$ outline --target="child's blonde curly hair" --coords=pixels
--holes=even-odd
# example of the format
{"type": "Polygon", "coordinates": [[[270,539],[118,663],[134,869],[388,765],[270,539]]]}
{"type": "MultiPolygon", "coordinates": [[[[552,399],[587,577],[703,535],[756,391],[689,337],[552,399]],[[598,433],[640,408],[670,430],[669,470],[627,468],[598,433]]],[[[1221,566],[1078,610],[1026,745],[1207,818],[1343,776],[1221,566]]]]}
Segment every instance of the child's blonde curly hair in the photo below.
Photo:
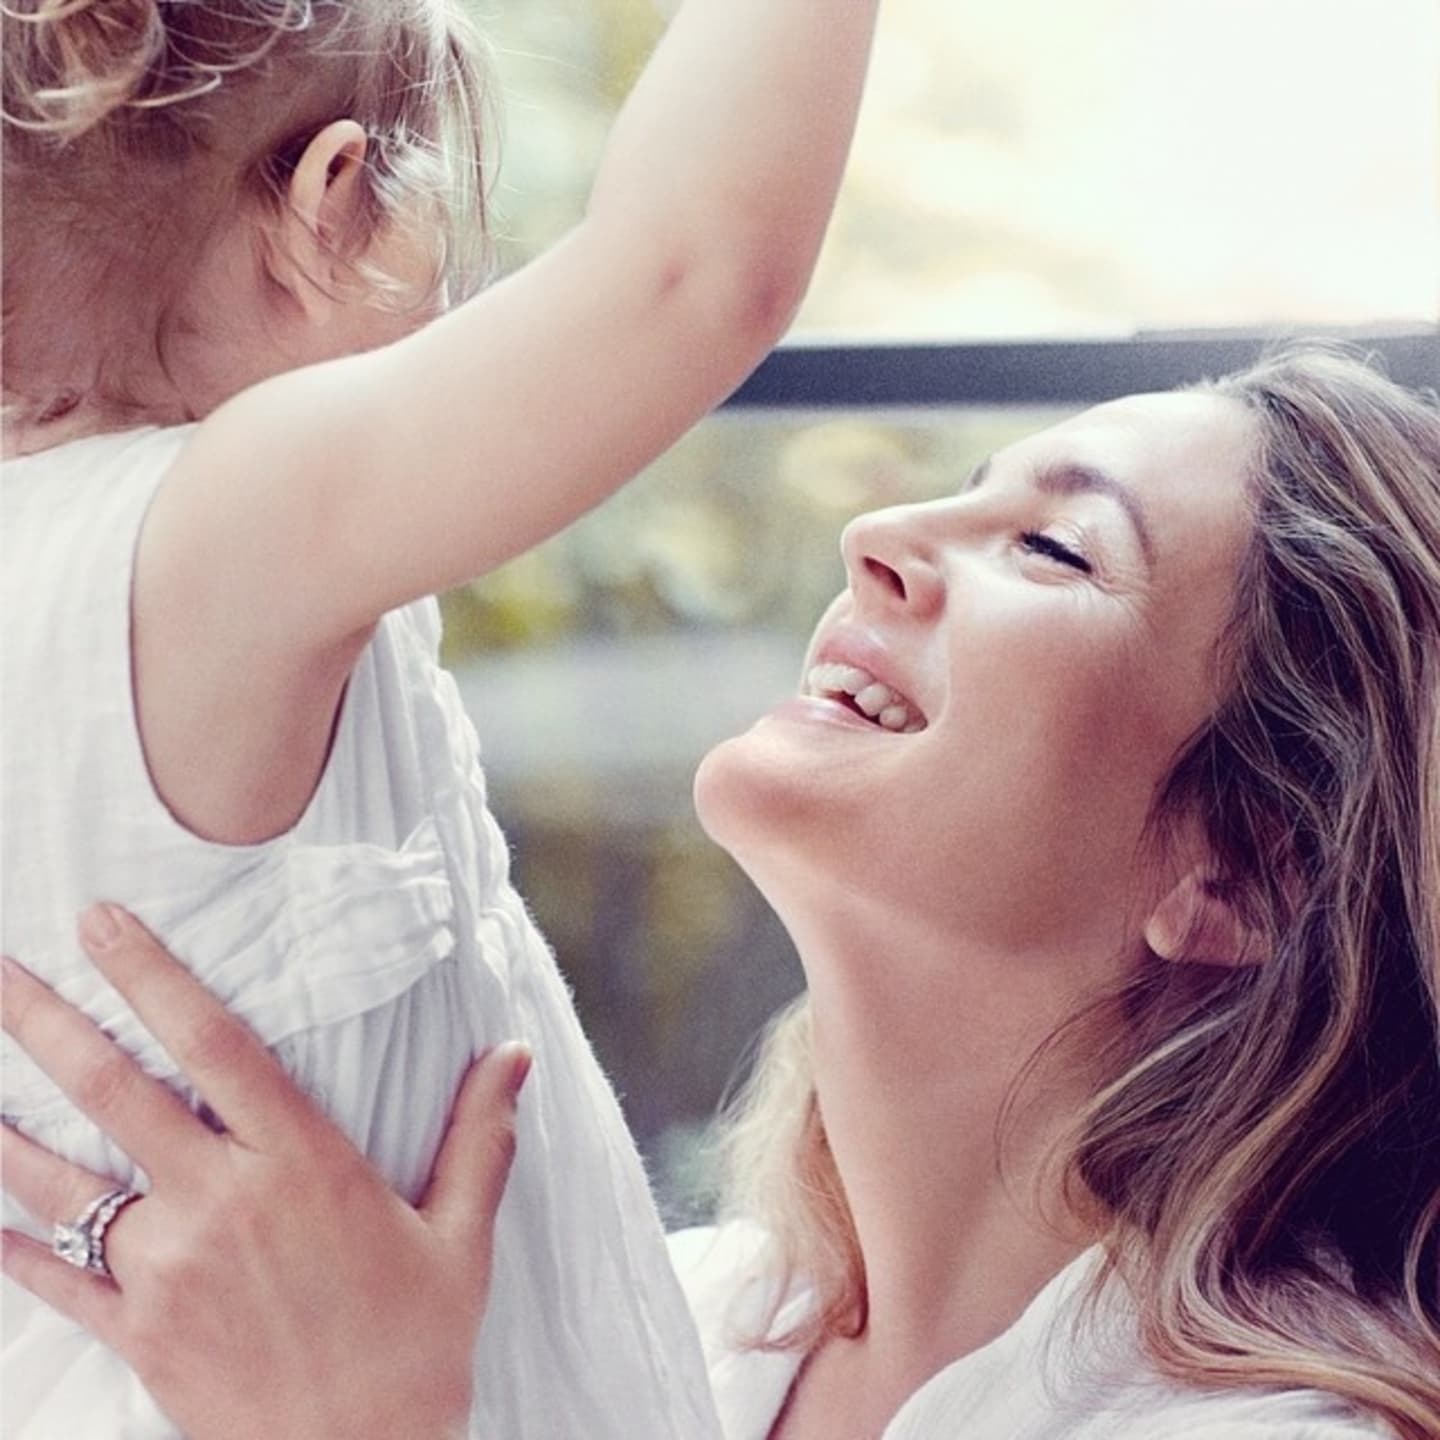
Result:
{"type": "MultiPolygon", "coordinates": [[[[88,392],[124,400],[120,335],[147,335],[160,349],[178,290],[218,227],[249,206],[283,208],[288,178],[310,138],[334,118],[352,117],[366,130],[365,191],[360,219],[338,245],[342,259],[359,258],[375,234],[417,203],[433,206],[439,245],[430,302],[444,289],[452,298],[479,286],[488,255],[482,133],[489,133],[483,47],[451,0],[0,0],[3,19],[5,375],[9,406],[38,418],[88,392]]],[[[362,272],[381,301],[401,291],[382,274],[362,272]]]]}

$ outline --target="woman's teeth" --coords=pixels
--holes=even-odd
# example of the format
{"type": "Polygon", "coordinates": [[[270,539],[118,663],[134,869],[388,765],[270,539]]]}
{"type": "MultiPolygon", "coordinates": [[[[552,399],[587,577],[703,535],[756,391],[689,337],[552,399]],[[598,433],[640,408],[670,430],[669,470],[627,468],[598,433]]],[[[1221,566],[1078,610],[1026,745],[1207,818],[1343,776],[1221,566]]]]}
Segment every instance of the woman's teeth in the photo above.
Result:
{"type": "Polygon", "coordinates": [[[926,721],[917,708],[905,697],[858,666],[828,662],[814,665],[807,674],[805,687],[808,694],[824,698],[848,697],[862,714],[887,730],[900,733],[914,733],[926,728],[926,721]]]}

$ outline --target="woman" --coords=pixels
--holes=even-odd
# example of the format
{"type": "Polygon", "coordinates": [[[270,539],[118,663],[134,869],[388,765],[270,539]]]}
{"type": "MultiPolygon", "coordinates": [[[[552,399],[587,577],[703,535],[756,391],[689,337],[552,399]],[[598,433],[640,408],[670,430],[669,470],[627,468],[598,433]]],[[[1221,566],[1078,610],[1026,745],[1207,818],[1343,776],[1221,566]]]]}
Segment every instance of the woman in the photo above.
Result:
{"type": "MultiPolygon", "coordinates": [[[[730,1440],[800,1440],[835,1435],[1340,1440],[1440,1432],[1440,414],[1348,358],[1312,351],[1286,355],[1209,387],[1106,404],[991,457],[956,498],[862,517],[843,540],[850,585],[817,628],[803,693],[706,758],[695,791],[702,820],[776,907],[806,964],[808,996],[777,1028],[733,1132],[738,1223],[676,1244],[730,1440]]],[[[205,1131],[22,971],[7,986],[6,1027],[155,1178],[154,1193],[117,1211],[103,1240],[114,1281],[72,1270],[31,1242],[11,1240],[7,1271],[117,1345],[191,1434],[442,1434],[463,1408],[465,1348],[482,1308],[488,1235],[523,1056],[492,1055],[471,1076],[428,1203],[418,1214],[392,1197],[233,1024],[126,921],[95,959],[178,1056],[231,1133],[205,1131]]],[[[42,1222],[66,1222],[108,1186],[6,1134],[7,1185],[42,1222]]]]}

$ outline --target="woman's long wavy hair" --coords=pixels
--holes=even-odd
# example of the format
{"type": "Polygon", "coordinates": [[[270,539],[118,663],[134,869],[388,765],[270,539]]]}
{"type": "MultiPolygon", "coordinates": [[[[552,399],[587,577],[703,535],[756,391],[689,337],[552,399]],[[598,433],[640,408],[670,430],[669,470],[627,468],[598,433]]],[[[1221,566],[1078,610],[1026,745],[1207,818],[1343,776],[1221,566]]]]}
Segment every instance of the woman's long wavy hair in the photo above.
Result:
{"type": "MultiPolygon", "coordinates": [[[[1406,1440],[1440,1437],[1440,408],[1335,347],[1293,347],[1204,388],[1244,403],[1258,424],[1250,488],[1255,524],[1219,657],[1233,681],[1219,710],[1183,747],[1156,795],[1151,836],[1198,821],[1208,839],[1219,890],[1265,941],[1266,963],[1210,973],[1202,988],[1153,954],[1117,995],[1075,1024],[1110,1016],[1105,1082],[1076,1119],[1057,1154],[1072,1197],[1099,1215],[1106,1256],[1095,1289],[1121,1278],[1136,1298],[1144,1347],[1163,1374],[1199,1386],[1317,1387],[1384,1419],[1406,1440]]],[[[803,1327],[762,1342],[806,1348],[827,1335],[859,1333],[867,1310],[862,1255],[817,1107],[803,998],[775,1026],[728,1126],[729,1207],[758,1217],[770,1229],[782,1272],[812,1281],[820,1303],[803,1327]]]]}
{"type": "Polygon", "coordinates": [[[485,49],[453,0],[2,0],[3,42],[5,380],[10,412],[26,420],[47,419],[92,395],[121,410],[129,403],[126,372],[138,348],[163,355],[178,296],[220,227],[283,209],[288,180],[309,139],[333,119],[353,117],[368,134],[361,215],[334,247],[381,305],[428,307],[441,292],[454,299],[480,286],[489,262],[483,141],[490,130],[485,49]],[[421,217],[437,248],[433,283],[421,294],[366,265],[361,257],[377,231],[421,217]]]}

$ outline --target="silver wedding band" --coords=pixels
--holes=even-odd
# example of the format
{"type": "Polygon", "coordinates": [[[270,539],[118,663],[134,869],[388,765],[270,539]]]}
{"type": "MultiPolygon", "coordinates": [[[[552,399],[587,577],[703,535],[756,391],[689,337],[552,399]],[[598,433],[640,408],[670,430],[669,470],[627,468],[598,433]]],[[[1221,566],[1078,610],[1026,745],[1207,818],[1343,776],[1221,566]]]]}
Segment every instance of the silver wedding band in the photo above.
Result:
{"type": "Polygon", "coordinates": [[[125,1206],[142,1196],[137,1192],[117,1188],[94,1199],[74,1221],[56,1223],[53,1230],[52,1250],[55,1255],[70,1264],[98,1275],[112,1276],[105,1257],[104,1245],[106,1230],[125,1206]]]}

